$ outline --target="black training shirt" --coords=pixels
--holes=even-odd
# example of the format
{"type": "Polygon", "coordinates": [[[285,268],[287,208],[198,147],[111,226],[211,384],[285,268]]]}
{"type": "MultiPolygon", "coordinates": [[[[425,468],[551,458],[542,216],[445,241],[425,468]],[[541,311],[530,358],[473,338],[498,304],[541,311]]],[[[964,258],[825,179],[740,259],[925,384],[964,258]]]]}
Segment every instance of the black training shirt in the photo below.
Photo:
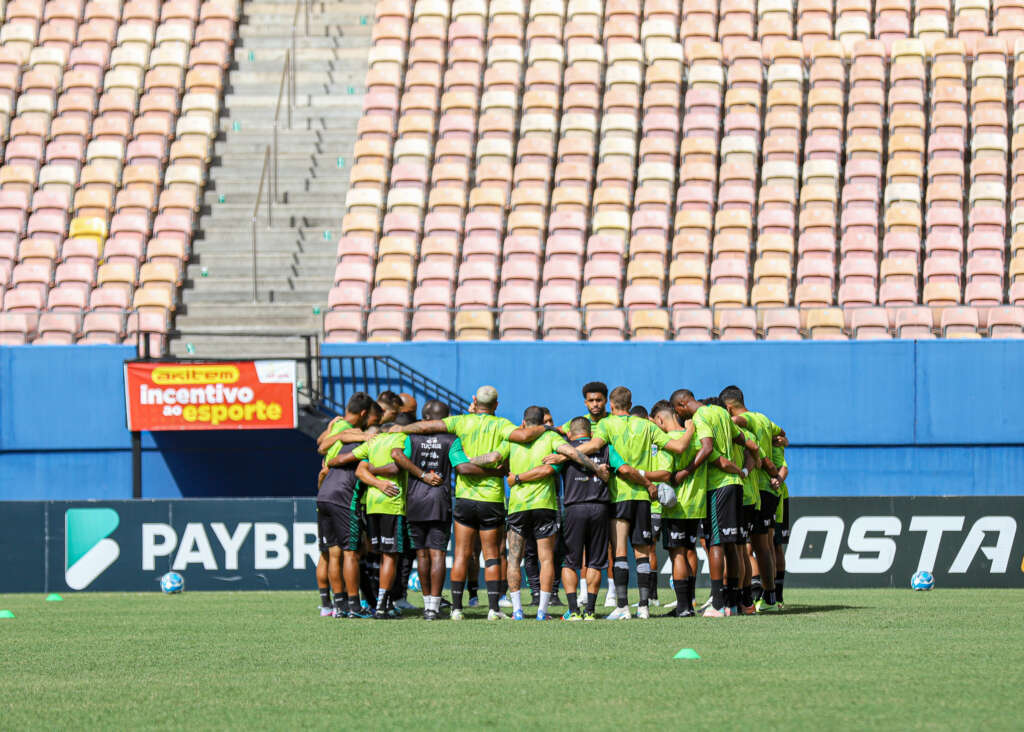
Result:
{"type": "MultiPolygon", "coordinates": [[[[596,475],[572,462],[567,462],[562,474],[563,490],[563,505],[567,506],[579,503],[592,502],[611,502],[611,497],[608,485],[596,475]]],[[[600,465],[607,465],[609,461],[609,448],[606,444],[602,449],[589,456],[594,463],[600,465]]],[[[570,442],[575,447],[587,442],[589,438],[582,438],[570,442]]]]}
{"type": "Polygon", "coordinates": [[[432,471],[441,475],[443,480],[440,486],[432,486],[409,475],[406,502],[406,517],[408,521],[450,521],[451,512],[453,468],[449,459],[449,451],[457,436],[448,432],[429,435],[410,435],[411,462],[426,472],[432,471]]]}
{"type": "MultiPolygon", "coordinates": [[[[338,467],[330,469],[319,490],[317,497],[318,502],[330,503],[349,507],[352,502],[357,482],[356,473],[356,468],[358,460],[345,467],[338,467]]],[[[350,453],[362,443],[356,442],[352,443],[344,443],[338,453],[339,455],[350,453]]]]}

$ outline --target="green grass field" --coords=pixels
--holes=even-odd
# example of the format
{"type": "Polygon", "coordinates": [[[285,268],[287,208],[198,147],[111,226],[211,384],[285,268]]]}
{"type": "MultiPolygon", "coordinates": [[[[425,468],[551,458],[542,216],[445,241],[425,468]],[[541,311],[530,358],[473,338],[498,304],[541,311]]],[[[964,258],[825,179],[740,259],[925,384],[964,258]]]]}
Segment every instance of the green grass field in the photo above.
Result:
{"type": "Polygon", "coordinates": [[[1019,729],[1024,722],[1024,624],[1020,619],[1024,590],[940,590],[925,594],[902,590],[787,590],[786,614],[722,619],[660,619],[588,623],[486,622],[481,609],[469,609],[466,622],[424,622],[416,616],[389,622],[320,619],[314,592],[69,595],[59,604],[34,595],[0,595],[0,607],[17,615],[0,623],[0,728],[222,728],[295,729],[467,728],[630,729],[684,725],[696,729],[958,728],[1019,729]],[[695,648],[701,660],[672,659],[681,648],[695,648]]]}

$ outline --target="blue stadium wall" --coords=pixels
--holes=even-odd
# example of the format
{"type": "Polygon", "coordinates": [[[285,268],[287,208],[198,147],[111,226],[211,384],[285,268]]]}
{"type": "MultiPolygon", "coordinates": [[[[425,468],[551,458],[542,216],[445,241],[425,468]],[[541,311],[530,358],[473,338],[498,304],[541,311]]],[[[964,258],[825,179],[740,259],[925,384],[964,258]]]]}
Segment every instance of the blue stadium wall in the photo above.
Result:
{"type": "MultiPolygon", "coordinates": [[[[594,379],[632,387],[635,403],[649,404],[681,385],[703,396],[733,382],[744,388],[749,406],[767,412],[786,428],[794,447],[788,453],[794,494],[815,496],[1020,495],[1024,464],[1024,341],[987,341],[728,343],[467,343],[335,344],[323,346],[324,355],[388,354],[467,396],[482,382],[500,389],[499,413],[517,422],[527,404],[545,404],[560,422],[581,412],[580,384],[594,379]]],[[[132,348],[113,346],[32,347],[0,347],[0,499],[117,499],[131,496],[130,436],[125,426],[122,361],[132,356],[132,348]]],[[[317,463],[311,440],[296,431],[143,434],[143,495],[148,498],[311,495],[317,463]]]]}

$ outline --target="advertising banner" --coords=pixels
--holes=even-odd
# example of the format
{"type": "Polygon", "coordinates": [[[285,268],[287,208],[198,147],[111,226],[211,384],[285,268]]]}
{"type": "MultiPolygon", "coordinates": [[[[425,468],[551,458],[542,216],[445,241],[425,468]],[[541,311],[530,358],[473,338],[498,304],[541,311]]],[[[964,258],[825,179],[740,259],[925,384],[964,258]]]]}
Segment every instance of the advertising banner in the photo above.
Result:
{"type": "MultiPolygon", "coordinates": [[[[86,502],[4,502],[0,521],[0,592],[121,591],[157,590],[159,577],[171,569],[184,575],[188,590],[227,590],[312,589],[318,552],[315,500],[291,499],[160,500],[86,502]]],[[[1024,587],[1024,541],[1019,530],[1024,519],[1024,497],[896,498],[804,498],[791,501],[792,533],[786,553],[787,587],[908,587],[911,575],[920,568],[934,573],[937,587],[1024,587]]],[[[662,584],[668,584],[670,569],[664,550],[658,549],[662,584]]],[[[701,575],[708,573],[702,549],[699,553],[701,575]]]]}
{"type": "Polygon", "coordinates": [[[133,431],[296,428],[297,412],[295,362],[287,360],[246,361],[198,363],[149,362],[125,362],[124,377],[128,429],[133,431]]]}

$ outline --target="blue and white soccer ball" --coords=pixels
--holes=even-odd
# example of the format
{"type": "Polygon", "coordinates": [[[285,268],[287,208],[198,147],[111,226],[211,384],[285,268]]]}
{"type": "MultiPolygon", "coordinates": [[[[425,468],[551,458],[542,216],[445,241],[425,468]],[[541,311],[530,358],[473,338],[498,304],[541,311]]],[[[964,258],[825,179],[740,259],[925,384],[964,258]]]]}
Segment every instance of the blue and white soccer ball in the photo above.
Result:
{"type": "Polygon", "coordinates": [[[933,575],[930,572],[921,570],[916,572],[911,579],[911,588],[916,591],[927,591],[933,589],[935,583],[933,575]]]}
{"type": "Polygon", "coordinates": [[[421,592],[422,590],[420,577],[417,571],[414,571],[410,573],[407,585],[408,590],[415,592],[421,592]]]}
{"type": "Polygon", "coordinates": [[[160,589],[166,594],[174,594],[182,592],[184,588],[184,579],[178,572],[168,572],[161,577],[160,582],[160,589]]]}

